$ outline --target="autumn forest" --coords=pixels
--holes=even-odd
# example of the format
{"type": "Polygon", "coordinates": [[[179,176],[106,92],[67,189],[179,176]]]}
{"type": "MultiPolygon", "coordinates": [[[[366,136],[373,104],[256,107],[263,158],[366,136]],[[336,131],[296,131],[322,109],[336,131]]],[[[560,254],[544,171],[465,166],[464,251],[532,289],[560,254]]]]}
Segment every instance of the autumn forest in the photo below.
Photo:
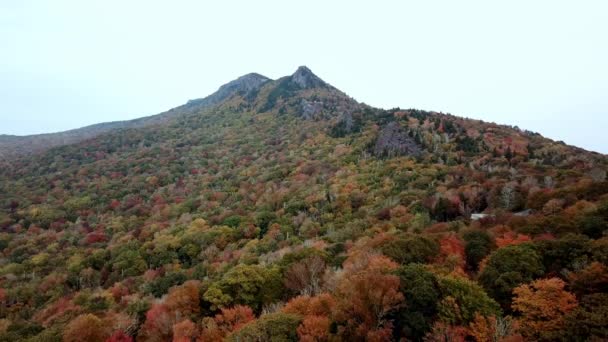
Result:
{"type": "Polygon", "coordinates": [[[72,132],[67,140],[60,136],[0,144],[0,341],[128,342],[133,341],[419,341],[608,341],[608,158],[520,128],[416,109],[378,109],[356,101],[319,78],[304,66],[291,75],[275,80],[251,73],[222,86],[217,92],[154,116],[123,124],[72,132]]]}

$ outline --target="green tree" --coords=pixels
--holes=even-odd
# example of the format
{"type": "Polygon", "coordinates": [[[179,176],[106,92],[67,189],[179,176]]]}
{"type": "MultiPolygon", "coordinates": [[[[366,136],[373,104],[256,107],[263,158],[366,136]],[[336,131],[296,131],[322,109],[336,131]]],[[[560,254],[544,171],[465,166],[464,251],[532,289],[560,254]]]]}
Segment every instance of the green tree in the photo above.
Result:
{"type": "Polygon", "coordinates": [[[398,269],[396,273],[400,279],[400,290],[403,294],[405,298],[405,304],[399,311],[395,320],[395,332],[400,332],[402,336],[406,336],[409,339],[420,341],[430,329],[437,314],[437,305],[441,297],[437,276],[428,270],[424,265],[411,263],[398,269]]]}
{"type": "Polygon", "coordinates": [[[393,260],[401,264],[418,263],[426,263],[439,254],[439,246],[437,242],[427,237],[420,235],[414,235],[403,238],[399,238],[391,241],[381,246],[381,252],[393,260]]]}
{"type": "Polygon", "coordinates": [[[263,305],[269,304],[281,297],[283,290],[282,279],[279,271],[277,267],[268,268],[258,265],[246,265],[240,264],[226,272],[220,280],[210,285],[209,289],[204,293],[204,299],[210,302],[216,308],[220,308],[237,304],[246,305],[258,312],[262,309],[263,305]]]}
{"type": "Polygon", "coordinates": [[[452,276],[439,277],[439,287],[441,292],[442,298],[438,306],[439,318],[444,322],[456,325],[466,325],[473,321],[477,313],[483,316],[498,316],[501,312],[500,306],[476,283],[465,278],[452,276]]]}
{"type": "Polygon", "coordinates": [[[591,256],[591,246],[589,238],[583,235],[575,234],[568,234],[556,240],[550,240],[540,241],[536,243],[537,249],[540,253],[546,272],[561,272],[565,269],[573,269],[578,264],[585,264],[591,256]]]}
{"type": "Polygon", "coordinates": [[[262,341],[281,342],[298,341],[297,328],[301,321],[301,317],[293,314],[277,313],[273,313],[262,316],[258,319],[246,325],[236,332],[227,337],[227,341],[262,341]]]}
{"type": "Polygon", "coordinates": [[[159,298],[166,294],[170,288],[174,286],[179,285],[186,281],[187,277],[183,273],[179,272],[172,272],[148,282],[144,286],[144,292],[149,293],[159,298]]]}
{"type": "Polygon", "coordinates": [[[465,252],[467,265],[469,269],[476,271],[480,262],[489,254],[494,244],[490,235],[486,231],[474,230],[476,231],[471,231],[464,234],[463,238],[465,242],[465,252]]]}
{"type": "Polygon", "coordinates": [[[544,274],[544,269],[539,255],[533,246],[527,242],[526,244],[512,245],[498,249],[490,255],[487,264],[479,276],[479,282],[486,290],[488,294],[497,301],[505,308],[509,308],[511,301],[513,289],[521,284],[528,283],[544,274]]]}
{"type": "Polygon", "coordinates": [[[118,273],[122,277],[136,276],[142,274],[147,268],[146,262],[141,255],[138,250],[123,250],[113,259],[112,266],[113,271],[118,273]]]}
{"type": "Polygon", "coordinates": [[[608,340],[608,294],[604,293],[597,293],[582,297],[578,307],[568,314],[564,319],[565,323],[563,328],[554,334],[553,336],[561,339],[565,341],[603,341],[608,340]]]}

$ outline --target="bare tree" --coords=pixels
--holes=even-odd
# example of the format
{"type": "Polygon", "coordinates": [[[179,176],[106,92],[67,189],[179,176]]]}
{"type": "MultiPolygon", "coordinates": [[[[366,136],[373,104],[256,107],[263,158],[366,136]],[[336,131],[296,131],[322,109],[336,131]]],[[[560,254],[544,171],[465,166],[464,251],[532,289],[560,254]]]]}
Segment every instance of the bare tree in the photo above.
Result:
{"type": "Polygon", "coordinates": [[[323,259],[318,256],[313,256],[293,264],[286,272],[285,285],[288,289],[295,291],[302,295],[315,295],[320,292],[322,284],[322,280],[326,265],[323,259]]]}

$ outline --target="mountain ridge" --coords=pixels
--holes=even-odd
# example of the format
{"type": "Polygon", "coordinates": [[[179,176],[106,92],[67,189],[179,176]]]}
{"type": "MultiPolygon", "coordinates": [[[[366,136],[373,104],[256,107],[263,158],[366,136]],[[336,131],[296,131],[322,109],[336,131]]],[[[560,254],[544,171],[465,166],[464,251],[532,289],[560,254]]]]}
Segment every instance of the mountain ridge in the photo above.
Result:
{"type": "MultiPolygon", "coordinates": [[[[293,74],[274,80],[255,72],[243,75],[219,87],[217,91],[205,97],[189,100],[183,104],[158,114],[128,120],[104,122],[60,132],[28,135],[21,136],[4,134],[0,136],[0,159],[9,159],[16,156],[42,152],[51,148],[80,142],[117,129],[128,129],[165,124],[170,121],[176,116],[192,113],[215,106],[220,106],[236,96],[244,100],[249,106],[254,103],[260,92],[266,89],[268,93],[263,102],[255,104],[256,109],[263,112],[271,110],[280,102],[292,97],[297,93],[316,90],[321,90],[326,97],[331,94],[344,104],[350,101],[339,113],[335,113],[339,120],[346,124],[345,128],[352,124],[352,112],[365,105],[355,101],[317,76],[307,66],[300,66],[293,74]]],[[[319,101],[305,97],[299,100],[300,116],[307,119],[318,118],[326,105],[319,101]]],[[[324,119],[331,119],[326,115],[324,119]]],[[[589,151],[595,154],[600,152],[589,151]]]]}
{"type": "MultiPolygon", "coordinates": [[[[219,87],[217,91],[203,98],[189,100],[184,104],[154,115],[146,116],[130,120],[122,120],[98,123],[68,130],[58,132],[27,135],[16,135],[4,134],[0,135],[0,158],[8,158],[17,155],[41,152],[50,148],[74,143],[93,138],[101,134],[117,129],[138,128],[167,122],[175,112],[183,110],[188,111],[197,110],[217,105],[238,93],[250,94],[258,90],[265,84],[274,80],[257,73],[253,72],[242,76],[219,87]]],[[[295,84],[303,84],[306,89],[327,84],[316,76],[307,67],[301,66],[294,74],[288,77],[297,79],[295,84]]]]}

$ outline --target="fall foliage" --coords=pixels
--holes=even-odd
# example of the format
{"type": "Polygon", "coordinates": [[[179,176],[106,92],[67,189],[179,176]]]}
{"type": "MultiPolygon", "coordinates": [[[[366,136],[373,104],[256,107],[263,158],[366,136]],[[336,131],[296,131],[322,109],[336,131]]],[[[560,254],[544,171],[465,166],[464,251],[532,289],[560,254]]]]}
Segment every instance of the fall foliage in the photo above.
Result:
{"type": "Polygon", "coordinates": [[[518,317],[519,330],[525,337],[538,338],[553,333],[563,327],[565,316],[577,306],[577,301],[575,296],[568,291],[564,290],[565,282],[557,278],[551,278],[547,279],[539,279],[534,281],[530,284],[524,284],[514,289],[515,297],[513,301],[513,309],[522,316],[518,317]]]}
{"type": "Polygon", "coordinates": [[[261,82],[251,89],[238,82],[213,104],[199,99],[170,111],[155,125],[114,130],[81,141],[0,162],[0,341],[266,341],[439,341],[608,340],[608,183],[605,178],[607,157],[546,139],[538,134],[508,126],[415,109],[378,109],[359,103],[304,69],[302,79],[292,76],[261,82]]]}

